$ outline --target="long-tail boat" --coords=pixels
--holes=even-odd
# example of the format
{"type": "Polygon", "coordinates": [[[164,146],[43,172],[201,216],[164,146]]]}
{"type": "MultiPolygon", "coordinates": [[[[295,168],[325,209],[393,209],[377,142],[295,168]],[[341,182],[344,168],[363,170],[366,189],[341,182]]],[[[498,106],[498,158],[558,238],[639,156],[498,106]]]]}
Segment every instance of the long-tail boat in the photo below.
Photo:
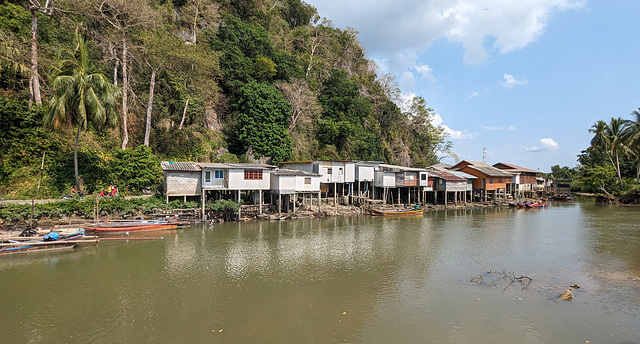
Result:
{"type": "Polygon", "coordinates": [[[421,209],[411,208],[407,209],[389,210],[378,210],[370,208],[366,208],[365,213],[370,215],[377,216],[396,216],[419,215],[423,215],[423,210],[421,209]]]}
{"type": "Polygon", "coordinates": [[[178,222],[158,221],[131,221],[129,222],[102,222],[91,224],[87,224],[82,226],[87,232],[102,233],[136,232],[143,231],[169,230],[178,228],[178,222]]]}

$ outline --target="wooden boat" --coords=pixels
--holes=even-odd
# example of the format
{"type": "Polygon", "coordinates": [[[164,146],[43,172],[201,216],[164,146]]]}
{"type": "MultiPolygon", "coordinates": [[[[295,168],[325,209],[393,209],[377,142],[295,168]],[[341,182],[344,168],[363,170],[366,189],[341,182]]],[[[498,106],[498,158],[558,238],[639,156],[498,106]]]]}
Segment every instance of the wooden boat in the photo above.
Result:
{"type": "Polygon", "coordinates": [[[108,233],[129,232],[152,231],[177,229],[179,222],[155,221],[133,221],[131,222],[102,222],[93,224],[89,224],[82,226],[86,231],[97,233],[108,233]]]}
{"type": "Polygon", "coordinates": [[[530,203],[526,204],[526,207],[529,208],[540,208],[545,207],[545,203],[539,202],[535,202],[537,203],[530,203]]]}
{"type": "Polygon", "coordinates": [[[377,216],[399,216],[416,215],[420,215],[424,214],[422,209],[408,208],[410,209],[388,210],[379,210],[368,208],[365,209],[365,213],[370,215],[377,216]]]}
{"type": "Polygon", "coordinates": [[[19,253],[51,251],[55,250],[72,249],[80,243],[96,243],[98,239],[83,239],[84,233],[80,232],[80,233],[71,234],[66,236],[56,236],[54,240],[46,237],[40,237],[36,239],[23,237],[20,239],[30,239],[25,241],[15,240],[7,240],[10,242],[0,243],[0,255],[6,255],[19,253]]]}

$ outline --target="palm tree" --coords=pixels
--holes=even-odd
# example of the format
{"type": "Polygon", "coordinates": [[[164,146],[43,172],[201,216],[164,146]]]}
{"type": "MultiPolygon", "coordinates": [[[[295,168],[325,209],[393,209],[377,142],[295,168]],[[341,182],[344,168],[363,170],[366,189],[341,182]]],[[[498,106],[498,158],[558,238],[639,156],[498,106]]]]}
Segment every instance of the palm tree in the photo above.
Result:
{"type": "Polygon", "coordinates": [[[77,154],[81,132],[89,124],[98,129],[105,125],[112,127],[117,125],[118,116],[115,108],[117,100],[121,93],[120,89],[114,85],[102,74],[89,72],[88,52],[84,40],[77,34],[76,39],[77,46],[74,52],[69,52],[69,59],[62,61],[57,74],[52,81],[54,92],[50,102],[50,111],[45,119],[45,124],[55,127],[62,125],[77,125],[77,130],[74,155],[75,185],[76,189],[80,191],[77,154]]]}
{"type": "Polygon", "coordinates": [[[589,131],[590,132],[595,134],[591,141],[591,146],[596,149],[600,149],[605,153],[616,172],[620,186],[623,185],[621,174],[619,159],[620,155],[629,150],[625,139],[627,136],[629,125],[628,121],[621,118],[611,118],[610,123],[607,123],[601,120],[596,122],[589,131]]]}
{"type": "Polygon", "coordinates": [[[628,129],[624,138],[626,146],[628,147],[631,155],[636,158],[637,162],[636,169],[636,181],[640,183],[640,108],[637,109],[639,110],[635,110],[630,114],[635,117],[635,120],[631,120],[627,121],[628,125],[628,129]]]}

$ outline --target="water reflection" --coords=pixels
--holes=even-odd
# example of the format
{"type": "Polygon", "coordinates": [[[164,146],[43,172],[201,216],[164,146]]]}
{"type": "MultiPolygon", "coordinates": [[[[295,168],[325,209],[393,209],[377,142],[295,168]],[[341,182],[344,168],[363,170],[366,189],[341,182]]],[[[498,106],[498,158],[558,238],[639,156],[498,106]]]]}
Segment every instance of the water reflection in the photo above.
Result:
{"type": "Polygon", "coordinates": [[[62,254],[33,257],[7,257],[0,262],[0,292],[6,312],[0,314],[0,328],[7,342],[185,342],[214,342],[231,343],[254,342],[294,343],[319,342],[511,342],[514,338],[528,342],[640,342],[640,261],[639,212],[633,208],[610,208],[588,203],[553,204],[546,209],[520,210],[506,208],[452,209],[409,218],[383,218],[359,216],[270,222],[252,222],[194,226],[153,241],[108,242],[62,254]],[[504,270],[535,277],[528,289],[478,286],[470,283],[470,278],[488,270],[504,270]],[[581,285],[573,302],[558,301],[557,296],[573,283],[581,285]],[[73,297],[50,297],[50,290],[62,290],[73,297]]]}

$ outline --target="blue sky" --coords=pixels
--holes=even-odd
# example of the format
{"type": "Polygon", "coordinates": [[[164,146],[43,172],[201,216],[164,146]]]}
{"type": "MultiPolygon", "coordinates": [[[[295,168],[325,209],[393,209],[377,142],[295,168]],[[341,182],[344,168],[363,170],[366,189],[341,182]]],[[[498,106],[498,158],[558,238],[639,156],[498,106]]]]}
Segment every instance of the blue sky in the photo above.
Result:
{"type": "Polygon", "coordinates": [[[488,163],[506,162],[546,172],[554,165],[573,167],[577,165],[576,156],[588,147],[591,137],[588,130],[595,121],[619,117],[631,119],[630,113],[640,106],[640,0],[397,0],[305,0],[339,28],[351,27],[359,32],[358,37],[367,54],[379,66],[379,74],[388,73],[395,76],[405,97],[421,95],[438,115],[435,120],[445,127],[460,159],[482,160],[484,147],[488,163]]]}

